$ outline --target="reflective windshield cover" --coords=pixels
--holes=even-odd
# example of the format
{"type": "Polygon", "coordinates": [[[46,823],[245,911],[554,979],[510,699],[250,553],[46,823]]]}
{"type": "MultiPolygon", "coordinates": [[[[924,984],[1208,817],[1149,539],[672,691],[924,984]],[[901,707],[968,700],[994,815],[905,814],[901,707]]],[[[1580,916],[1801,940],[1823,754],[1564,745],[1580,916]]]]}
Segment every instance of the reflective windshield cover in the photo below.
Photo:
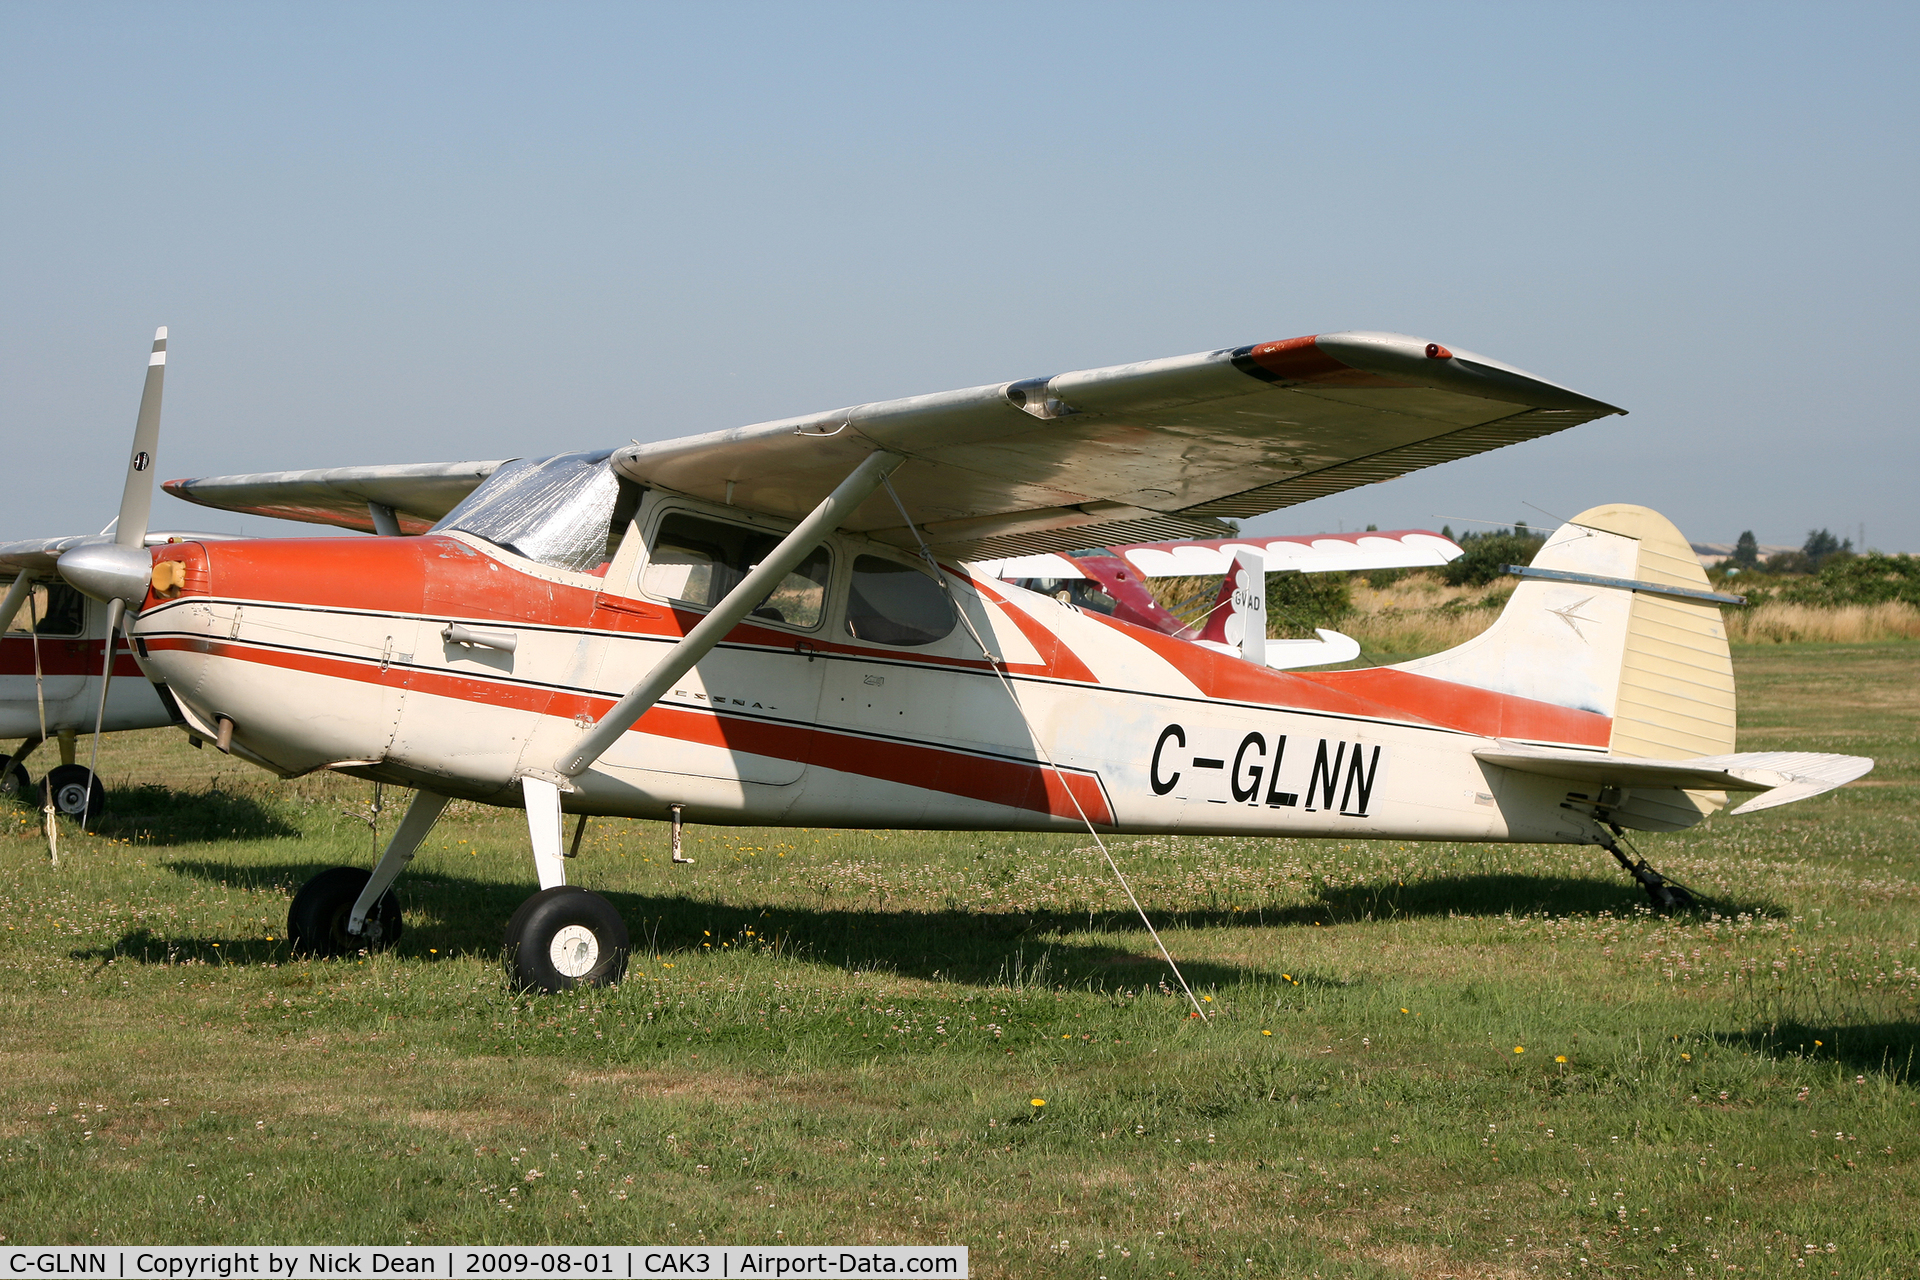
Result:
{"type": "Polygon", "coordinates": [[[623,501],[623,484],[608,466],[611,449],[536,459],[518,459],[505,464],[433,527],[433,532],[464,531],[538,563],[582,573],[604,573],[625,532],[639,495],[630,485],[623,501]]]}

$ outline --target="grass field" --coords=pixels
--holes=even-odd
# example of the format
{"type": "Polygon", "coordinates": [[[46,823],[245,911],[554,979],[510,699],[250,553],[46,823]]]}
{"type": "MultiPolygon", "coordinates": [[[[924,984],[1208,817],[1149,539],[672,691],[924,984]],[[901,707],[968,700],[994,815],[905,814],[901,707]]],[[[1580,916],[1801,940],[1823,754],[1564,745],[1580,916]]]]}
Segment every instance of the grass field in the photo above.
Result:
{"type": "Polygon", "coordinates": [[[1193,1019],[1086,840],[1027,836],[693,828],[694,868],[669,866],[658,825],[598,822],[572,874],[622,909],[639,951],[620,989],[571,998],[510,995],[498,965],[502,923],[532,886],[521,814],[454,805],[401,885],[407,931],[395,953],[325,963],[290,959],[282,936],[290,891],[319,868],[371,859],[370,786],[331,777],[280,783],[164,732],[106,739],[102,773],[140,779],[96,837],[68,833],[51,869],[30,810],[0,811],[1,1237],[20,1242],[916,1242],[969,1244],[976,1276],[1912,1276],[1920,1258],[1920,859],[1913,802],[1920,766],[1920,644],[1739,649],[1743,748],[1837,749],[1880,759],[1866,782],[1800,805],[1639,842],[1656,865],[1715,900],[1713,913],[1663,919],[1599,851],[1545,847],[1125,838],[1114,849],[1212,1016],[1193,1019]]]}

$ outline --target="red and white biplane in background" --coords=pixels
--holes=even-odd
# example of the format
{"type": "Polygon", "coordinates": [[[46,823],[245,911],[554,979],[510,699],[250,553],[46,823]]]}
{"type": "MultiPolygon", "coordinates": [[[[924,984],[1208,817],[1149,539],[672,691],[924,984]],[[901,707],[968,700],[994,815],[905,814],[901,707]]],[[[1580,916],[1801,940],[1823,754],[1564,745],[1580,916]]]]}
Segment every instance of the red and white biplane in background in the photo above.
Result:
{"type": "MultiPolygon", "coordinates": [[[[401,922],[391,886],[451,797],[526,808],[539,886],[507,926],[515,981],[548,990],[618,980],[628,934],[610,903],[566,882],[562,812],[723,823],[1587,843],[1609,849],[1661,903],[1685,898],[1615,840],[1622,829],[1673,830],[1696,823],[1734,792],[1759,792],[1740,812],[1819,794],[1871,768],[1863,758],[1791,753],[1734,754],[1734,690],[1716,594],[1673,525],[1638,506],[1596,506],[1554,532],[1491,630],[1456,649],[1391,667],[1312,673],[1273,670],[967,570],[965,563],[1157,539],[1224,539],[1235,520],[1570,427],[1620,410],[1495,361],[1396,334],[1337,333],[886,402],[687,438],[503,463],[421,537],[139,544],[144,520],[123,514],[116,544],[73,549],[58,560],[63,578],[130,617],[140,667],[176,701],[190,732],[287,777],[325,768],[417,789],[411,808],[375,868],[323,871],[295,895],[289,936],[321,954],[392,944],[401,922]]],[[[409,520],[405,485],[438,483],[428,469],[366,470],[176,482],[169,491],[204,504],[313,520],[378,503],[409,520]]]]}
{"type": "MultiPolygon", "coordinates": [[[[1264,577],[1271,572],[1322,573],[1441,567],[1464,553],[1451,539],[1425,530],[1369,531],[1360,534],[1256,536],[1134,544],[1064,553],[1047,553],[971,564],[967,567],[1074,605],[1244,657],[1254,655],[1246,639],[1265,636],[1264,577]],[[1207,609],[1191,622],[1160,602],[1146,585],[1148,578],[1220,578],[1220,585],[1207,609]]],[[[1314,640],[1266,640],[1256,660],[1278,670],[1344,663],[1359,656],[1360,646],[1348,636],[1318,628],[1314,640]]]]}

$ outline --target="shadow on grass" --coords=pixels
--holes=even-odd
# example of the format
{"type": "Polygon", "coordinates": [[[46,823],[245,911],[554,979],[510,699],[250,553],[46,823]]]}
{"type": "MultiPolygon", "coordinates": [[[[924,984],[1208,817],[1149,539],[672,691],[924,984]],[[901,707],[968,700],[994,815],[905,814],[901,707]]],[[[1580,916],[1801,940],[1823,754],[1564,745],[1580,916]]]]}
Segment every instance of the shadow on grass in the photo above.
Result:
{"type": "MultiPolygon", "coordinates": [[[[1161,981],[1165,964],[1138,931],[1137,917],[1097,913],[1092,927],[1116,932],[1114,943],[1063,943],[1051,935],[1087,931],[1090,918],[1083,912],[977,912],[958,910],[846,910],[767,906],[729,906],[682,895],[655,895],[602,891],[627,924],[636,952],[670,955],[707,951],[750,950],[853,971],[870,970],[985,985],[1006,983],[1148,985],[1161,981]]],[[[532,891],[526,883],[424,875],[403,877],[397,888],[409,922],[395,949],[401,957],[431,961],[468,956],[494,962],[502,954],[504,923],[532,891]]],[[[146,963],[270,963],[292,958],[285,940],[165,936],[143,929],[128,932],[111,946],[73,952],[75,959],[102,961],[120,957],[146,963]]],[[[321,863],[244,867],[206,860],[184,859],[167,863],[173,871],[242,888],[291,892],[326,866],[321,863]]],[[[1181,966],[1195,987],[1229,985],[1278,975],[1239,966],[1195,961],[1181,966]]],[[[1163,927],[1246,926],[1254,920],[1245,912],[1222,911],[1155,916],[1163,927]]]]}
{"type": "MultiPolygon", "coordinates": [[[[1519,874],[1439,876],[1403,884],[1384,882],[1320,891],[1316,902],[1262,913],[1268,922],[1282,924],[1320,923],[1333,924],[1449,916],[1542,915],[1556,916],[1625,915],[1651,906],[1647,893],[1624,876],[1617,882],[1595,879],[1519,874]]],[[[1760,916],[1784,915],[1782,908],[1767,899],[1715,899],[1702,901],[1702,907],[1728,916],[1745,912],[1760,916]]]]}
{"type": "MultiPolygon", "coordinates": [[[[782,905],[736,906],[683,895],[603,892],[627,923],[636,952],[668,955],[747,948],[854,971],[867,969],[986,985],[1029,980],[1044,984],[1135,986],[1160,982],[1165,965],[1131,914],[1104,912],[832,909],[782,905]],[[1048,957],[1044,975],[1028,971],[1042,954],[1048,957]],[[1111,945],[1085,938],[1088,933],[1114,935],[1111,945]],[[1060,941],[1061,934],[1082,936],[1072,944],[1060,941]]],[[[1162,912],[1147,904],[1156,925],[1164,929],[1330,926],[1405,918],[1543,913],[1558,915],[1628,914],[1647,900],[1631,883],[1524,875],[1452,876],[1404,885],[1387,883],[1324,891],[1318,901],[1277,907],[1162,912]]],[[[410,919],[396,952],[411,959],[499,958],[504,923],[532,891],[527,883],[410,874],[397,887],[410,919]]],[[[76,958],[124,957],[150,963],[263,963],[290,958],[284,940],[161,937],[144,930],[127,934],[114,946],[76,954],[76,958]]],[[[177,873],[253,890],[293,891],[328,864],[298,863],[245,867],[204,859],[177,859],[166,864],[177,873]]],[[[1275,979],[1287,965],[1278,954],[1271,969],[1193,962],[1182,967],[1195,987],[1275,979]]]]}
{"type": "Polygon", "coordinates": [[[1833,1062],[1857,1074],[1880,1073],[1900,1083],[1914,1083],[1920,1063],[1920,1022],[1902,1021],[1819,1027],[1799,1022],[1786,1022],[1755,1030],[1715,1035],[1720,1043],[1782,1060],[1798,1059],[1816,1062],[1833,1062]]]}
{"type": "Polygon", "coordinates": [[[110,794],[108,812],[89,821],[88,828],[97,837],[126,840],[145,846],[166,847],[240,840],[296,837],[302,833],[256,799],[215,788],[199,791],[180,791],[152,783],[116,788],[110,794]]]}

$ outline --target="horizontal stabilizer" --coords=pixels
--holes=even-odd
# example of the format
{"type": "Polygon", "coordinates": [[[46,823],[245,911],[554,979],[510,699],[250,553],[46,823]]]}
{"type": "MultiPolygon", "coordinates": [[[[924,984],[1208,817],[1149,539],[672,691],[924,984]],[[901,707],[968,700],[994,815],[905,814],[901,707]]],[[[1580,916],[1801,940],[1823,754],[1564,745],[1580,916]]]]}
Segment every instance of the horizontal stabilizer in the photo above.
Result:
{"type": "Polygon", "coordinates": [[[1735,753],[1673,761],[1620,757],[1597,753],[1503,743],[1474,751],[1476,759],[1508,769],[1605,787],[1751,792],[1765,792],[1732,811],[1738,815],[1818,795],[1858,778],[1874,768],[1872,758],[1820,753],[1788,752],[1735,753]]]}

